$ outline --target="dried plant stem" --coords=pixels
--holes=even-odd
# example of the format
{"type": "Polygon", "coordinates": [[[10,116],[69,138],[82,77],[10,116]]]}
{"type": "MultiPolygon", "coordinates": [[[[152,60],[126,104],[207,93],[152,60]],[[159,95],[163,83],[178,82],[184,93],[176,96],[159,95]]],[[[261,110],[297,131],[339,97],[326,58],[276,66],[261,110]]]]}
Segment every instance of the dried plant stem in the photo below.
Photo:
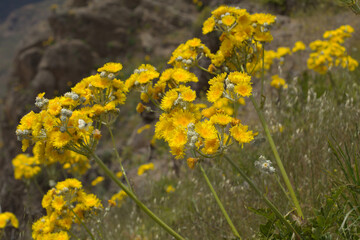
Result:
{"type": "Polygon", "coordinates": [[[127,194],[144,212],[160,226],[177,240],[186,240],[176,232],[169,226],[165,223],[149,209],[139,200],[135,194],[118,179],[115,175],[104,163],[94,152],[90,151],[91,156],[95,159],[96,163],[101,167],[108,177],[109,177],[127,194]]]}
{"type": "Polygon", "coordinates": [[[222,203],[212,185],[206,173],[200,163],[198,163],[198,164],[203,175],[207,184],[211,191],[216,201],[228,223],[233,233],[237,238],[239,240],[241,240],[240,234],[239,234],[230,218],[225,209],[222,203]]]}
{"type": "Polygon", "coordinates": [[[304,219],[304,215],[303,214],[298,200],[291,184],[285,169],[279,155],[274,142],[271,135],[267,124],[261,110],[259,108],[253,96],[250,96],[250,99],[255,109],[260,120],[271,148],[273,152],[275,159],[286,186],[290,194],[290,196],[295,207],[297,212],[298,216],[304,219]]]}

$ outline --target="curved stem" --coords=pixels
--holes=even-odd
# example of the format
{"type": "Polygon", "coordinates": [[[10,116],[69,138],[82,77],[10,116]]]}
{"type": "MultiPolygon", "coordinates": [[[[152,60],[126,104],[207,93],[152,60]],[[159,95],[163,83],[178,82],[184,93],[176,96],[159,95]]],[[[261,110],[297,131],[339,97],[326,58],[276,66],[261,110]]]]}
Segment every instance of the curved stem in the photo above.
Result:
{"type": "Polygon", "coordinates": [[[176,239],[179,240],[186,240],[176,232],[169,226],[165,223],[149,209],[138,199],[136,195],[119,180],[115,175],[104,163],[95,153],[91,152],[90,153],[90,154],[95,160],[97,164],[101,167],[108,177],[109,177],[127,194],[143,211],[166,231],[176,239]]]}
{"type": "Polygon", "coordinates": [[[210,189],[215,199],[223,214],[226,219],[226,220],[230,226],[233,233],[237,238],[237,239],[241,240],[241,238],[233,223],[232,222],[220,200],[209,179],[208,179],[207,175],[204,170],[200,163],[198,163],[198,164],[203,175],[206,181],[206,182],[210,189]]]}
{"type": "Polygon", "coordinates": [[[298,216],[304,219],[304,215],[303,214],[298,200],[291,184],[285,169],[279,155],[274,142],[271,135],[267,124],[264,117],[255,100],[253,96],[250,96],[251,101],[257,113],[262,125],[269,143],[274,155],[277,164],[279,168],[284,181],[287,188],[289,190],[290,196],[295,207],[297,212],[298,216]]]}
{"type": "Polygon", "coordinates": [[[229,158],[225,155],[224,156],[224,157],[240,174],[245,180],[255,191],[262,199],[274,213],[286,226],[290,231],[293,231],[298,238],[298,239],[302,239],[300,235],[297,231],[291,224],[289,221],[287,221],[281,213],[273,203],[265,196],[245,173],[229,158]]]}
{"type": "Polygon", "coordinates": [[[79,238],[73,233],[69,230],[66,231],[72,236],[70,237],[72,237],[78,240],[82,240],[79,238]]]}
{"type": "Polygon", "coordinates": [[[120,157],[116,147],[115,141],[111,128],[111,126],[106,125],[109,131],[113,145],[114,151],[116,155],[116,157],[120,165],[121,170],[126,181],[131,191],[133,191],[132,187],[126,173],[124,168],[122,164],[122,159],[120,157]]]}
{"type": "Polygon", "coordinates": [[[83,222],[74,211],[72,208],[69,208],[73,214],[74,214],[76,218],[80,223],[82,226],[90,236],[92,240],[95,240],[95,238],[91,232],[86,226],[83,222]]]}
{"type": "Polygon", "coordinates": [[[195,66],[204,71],[210,74],[215,75],[217,74],[214,73],[209,71],[201,66],[197,63],[195,66]]]}

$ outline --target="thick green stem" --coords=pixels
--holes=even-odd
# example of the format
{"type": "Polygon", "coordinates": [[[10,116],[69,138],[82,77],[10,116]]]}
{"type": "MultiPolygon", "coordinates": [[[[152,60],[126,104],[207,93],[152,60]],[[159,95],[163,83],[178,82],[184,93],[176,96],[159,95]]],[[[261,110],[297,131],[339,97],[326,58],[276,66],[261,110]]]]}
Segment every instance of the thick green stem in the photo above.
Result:
{"type": "Polygon", "coordinates": [[[184,238],[177,233],[170,227],[165,223],[158,217],[140,201],[135,194],[122,183],[115,175],[104,163],[95,153],[92,152],[90,153],[97,163],[103,170],[106,174],[109,177],[130,197],[146,214],[158,224],[166,231],[176,239],[179,240],[185,240],[184,238]]]}
{"type": "Polygon", "coordinates": [[[131,191],[133,191],[132,187],[126,173],[124,168],[122,164],[122,159],[121,159],[117,150],[115,141],[111,128],[111,126],[107,126],[110,134],[113,145],[114,151],[116,155],[116,157],[120,165],[121,170],[126,181],[131,191]]]}
{"type": "Polygon", "coordinates": [[[240,234],[239,234],[231,220],[218,196],[205,172],[200,163],[198,164],[203,175],[206,181],[206,182],[210,189],[217,203],[221,210],[229,225],[230,226],[233,233],[239,240],[241,240],[240,234]]]}
{"type": "Polygon", "coordinates": [[[282,176],[286,186],[290,194],[290,196],[296,209],[298,216],[304,219],[304,215],[303,214],[298,200],[291,184],[285,169],[279,155],[274,142],[270,133],[270,131],[264,117],[255,100],[253,96],[249,96],[257,113],[262,125],[269,143],[274,155],[277,164],[280,170],[280,172],[282,176]]]}
{"type": "Polygon", "coordinates": [[[258,188],[246,174],[229,158],[225,155],[224,156],[224,157],[240,174],[245,180],[255,191],[275,214],[287,227],[289,230],[294,232],[296,236],[300,239],[302,239],[300,235],[296,230],[290,223],[291,222],[287,221],[281,213],[273,203],[264,195],[262,193],[258,188]]]}

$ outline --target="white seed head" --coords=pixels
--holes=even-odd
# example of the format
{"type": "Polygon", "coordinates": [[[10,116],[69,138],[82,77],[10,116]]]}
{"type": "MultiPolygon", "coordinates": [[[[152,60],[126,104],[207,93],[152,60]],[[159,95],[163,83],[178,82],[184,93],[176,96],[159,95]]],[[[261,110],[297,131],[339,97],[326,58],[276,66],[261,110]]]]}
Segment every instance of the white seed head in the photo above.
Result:
{"type": "Polygon", "coordinates": [[[100,74],[101,79],[102,78],[105,78],[106,76],[106,72],[104,71],[103,70],[100,74]]]}
{"type": "Polygon", "coordinates": [[[107,77],[108,77],[108,79],[112,80],[116,77],[115,76],[113,73],[109,73],[107,77]]]}

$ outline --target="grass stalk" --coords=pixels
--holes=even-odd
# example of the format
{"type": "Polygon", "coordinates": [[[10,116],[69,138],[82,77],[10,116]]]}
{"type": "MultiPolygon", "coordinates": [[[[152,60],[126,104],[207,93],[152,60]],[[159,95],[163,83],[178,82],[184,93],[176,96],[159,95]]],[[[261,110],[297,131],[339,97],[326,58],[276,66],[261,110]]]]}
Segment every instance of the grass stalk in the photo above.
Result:
{"type": "Polygon", "coordinates": [[[211,191],[217,203],[221,210],[233,233],[237,238],[237,239],[241,240],[240,234],[238,232],[230,218],[225,209],[214,188],[213,187],[205,171],[199,162],[198,164],[203,175],[205,179],[207,184],[211,191]]]}
{"type": "Polygon", "coordinates": [[[132,187],[128,178],[125,170],[122,164],[122,159],[121,159],[119,154],[117,150],[115,141],[111,128],[112,127],[107,125],[111,138],[115,154],[116,154],[116,157],[120,165],[121,170],[125,179],[127,184],[128,184],[130,190],[133,191],[132,187]]]}
{"type": "Polygon", "coordinates": [[[280,172],[282,176],[286,186],[290,194],[290,196],[295,207],[297,212],[298,216],[304,219],[304,216],[294,190],[291,184],[285,169],[281,160],[278,152],[269,130],[269,128],[262,113],[257,104],[256,101],[253,96],[250,96],[250,99],[255,109],[260,120],[273,153],[277,164],[280,170],[280,172]]]}
{"type": "Polygon", "coordinates": [[[300,235],[291,223],[284,218],[284,217],[275,205],[267,198],[253,182],[230,158],[225,155],[222,156],[239,172],[239,173],[245,180],[255,191],[259,196],[268,206],[274,213],[285,225],[290,231],[294,232],[294,234],[299,238],[297,239],[302,239],[301,235],[300,235]]]}
{"type": "Polygon", "coordinates": [[[91,156],[95,159],[96,163],[101,167],[108,177],[109,177],[127,194],[144,212],[168,233],[178,240],[186,240],[176,232],[149,209],[138,199],[136,195],[119,180],[116,176],[104,163],[96,154],[91,151],[90,152],[91,156]]]}
{"type": "Polygon", "coordinates": [[[91,232],[86,226],[83,222],[74,211],[72,208],[69,208],[73,214],[74,214],[76,218],[80,223],[82,226],[86,231],[88,233],[92,240],[95,240],[95,238],[93,234],[91,232]]]}

